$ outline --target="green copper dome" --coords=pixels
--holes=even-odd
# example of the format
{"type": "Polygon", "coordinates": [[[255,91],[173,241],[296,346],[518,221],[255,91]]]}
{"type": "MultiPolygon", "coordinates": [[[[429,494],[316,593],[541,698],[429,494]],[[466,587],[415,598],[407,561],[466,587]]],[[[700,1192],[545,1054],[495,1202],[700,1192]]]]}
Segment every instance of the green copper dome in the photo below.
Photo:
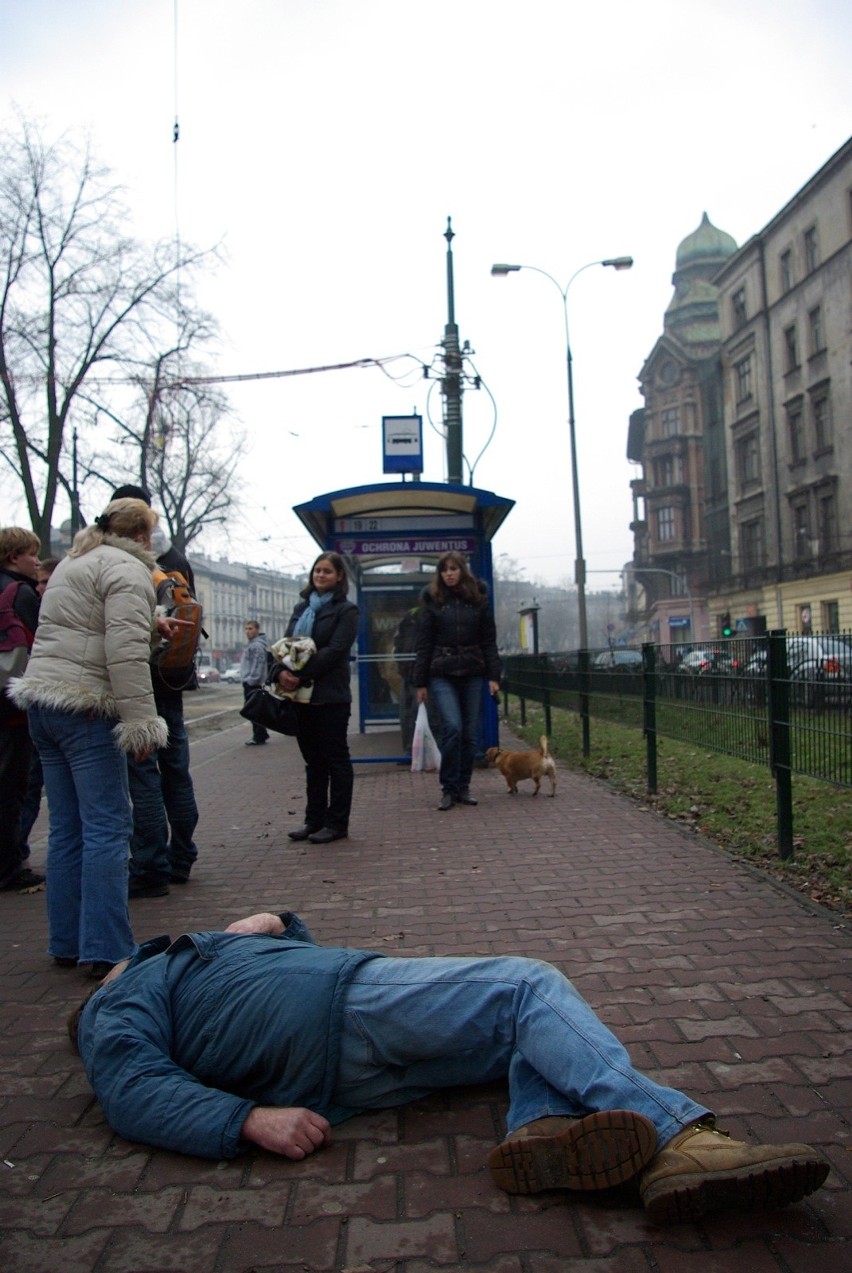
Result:
{"type": "Polygon", "coordinates": [[[718,268],[737,250],[737,245],[732,236],[715,227],[704,212],[701,223],[698,228],[684,239],[678,247],[676,258],[676,271],[698,265],[712,265],[718,268]]]}

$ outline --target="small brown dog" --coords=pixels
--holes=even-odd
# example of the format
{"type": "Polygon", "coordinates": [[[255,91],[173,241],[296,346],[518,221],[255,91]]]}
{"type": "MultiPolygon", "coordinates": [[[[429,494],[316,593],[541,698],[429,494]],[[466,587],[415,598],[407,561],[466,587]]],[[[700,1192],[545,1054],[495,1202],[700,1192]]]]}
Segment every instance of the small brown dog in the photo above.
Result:
{"type": "Polygon", "coordinates": [[[546,736],[540,736],[540,750],[530,750],[523,752],[507,752],[498,747],[489,748],[486,752],[488,764],[500,770],[506,780],[510,794],[517,794],[519,781],[530,779],[535,783],[534,795],[538,794],[542,778],[547,774],[551,785],[550,797],[555,796],[556,784],[556,766],[548,751],[548,744],[546,736]]]}

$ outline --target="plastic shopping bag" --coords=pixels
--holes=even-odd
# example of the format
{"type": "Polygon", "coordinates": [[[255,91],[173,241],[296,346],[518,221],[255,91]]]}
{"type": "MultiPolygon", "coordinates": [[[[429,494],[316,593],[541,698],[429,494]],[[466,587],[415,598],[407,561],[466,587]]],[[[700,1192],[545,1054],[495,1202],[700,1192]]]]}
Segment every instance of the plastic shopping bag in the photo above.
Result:
{"type": "Polygon", "coordinates": [[[426,704],[421,702],[418,707],[411,749],[412,759],[411,767],[412,771],[432,772],[439,769],[441,761],[440,752],[429,725],[426,704]]]}

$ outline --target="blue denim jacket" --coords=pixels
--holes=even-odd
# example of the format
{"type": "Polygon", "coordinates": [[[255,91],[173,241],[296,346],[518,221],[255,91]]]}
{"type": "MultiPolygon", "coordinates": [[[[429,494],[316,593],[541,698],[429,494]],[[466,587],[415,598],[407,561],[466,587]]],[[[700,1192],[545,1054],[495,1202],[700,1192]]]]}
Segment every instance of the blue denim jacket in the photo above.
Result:
{"type": "Polygon", "coordinates": [[[111,1127],[124,1138],[213,1159],[231,1158],[247,1148],[239,1132],[254,1105],[308,1107],[334,1123],[351,1114],[332,1105],[346,986],[356,969],[376,953],[315,945],[300,918],[285,912],[286,931],[278,937],[210,932],[185,934],[172,943],[165,936],[144,944],[121,976],[96,992],[80,1017],[78,1042],[86,1073],[111,1127]]]}

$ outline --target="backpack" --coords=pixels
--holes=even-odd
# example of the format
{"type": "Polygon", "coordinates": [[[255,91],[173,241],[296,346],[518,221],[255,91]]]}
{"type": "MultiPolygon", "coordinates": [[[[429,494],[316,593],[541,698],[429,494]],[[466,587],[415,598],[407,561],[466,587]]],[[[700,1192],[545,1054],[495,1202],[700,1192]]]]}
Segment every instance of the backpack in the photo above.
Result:
{"type": "Polygon", "coordinates": [[[17,597],[19,588],[23,586],[19,581],[12,581],[0,593],[0,691],[4,696],[7,684],[12,678],[24,675],[33,641],[34,635],[14,610],[14,603],[17,597]]]}
{"type": "Polygon", "coordinates": [[[165,572],[156,567],[152,575],[157,597],[157,605],[163,608],[166,616],[189,622],[187,626],[183,626],[170,638],[164,639],[151,655],[152,668],[159,673],[164,683],[173,689],[188,688],[194,684],[196,657],[203,632],[203,609],[183,574],[178,571],[165,572]]]}

